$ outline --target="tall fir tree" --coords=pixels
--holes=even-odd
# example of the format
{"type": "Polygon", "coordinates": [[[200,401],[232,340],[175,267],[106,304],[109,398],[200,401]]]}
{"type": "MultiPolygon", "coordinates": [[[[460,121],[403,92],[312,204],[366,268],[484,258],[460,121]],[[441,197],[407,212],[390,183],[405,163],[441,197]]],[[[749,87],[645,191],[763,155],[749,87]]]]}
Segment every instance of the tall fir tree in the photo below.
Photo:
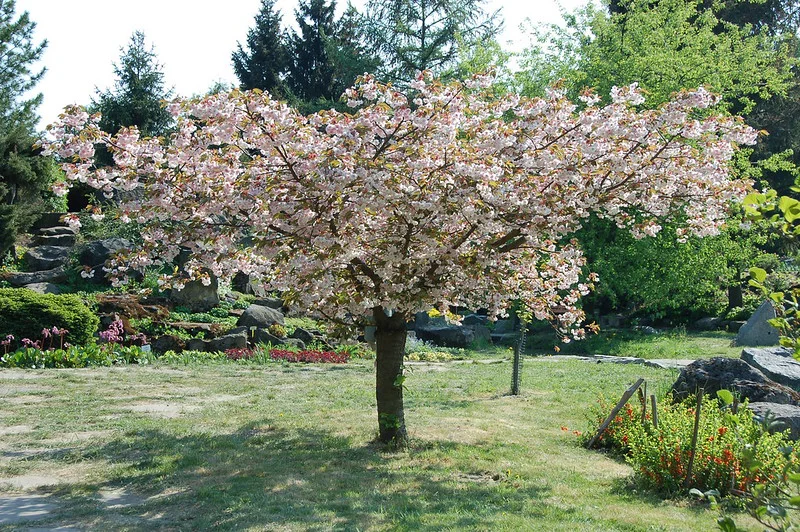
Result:
{"type": "Polygon", "coordinates": [[[132,34],[128,47],[122,50],[119,63],[113,65],[116,78],[113,90],[97,91],[97,99],[92,102],[92,109],[102,113],[101,125],[108,131],[118,131],[121,127],[136,126],[143,135],[150,136],[164,134],[173,123],[171,116],[164,107],[163,102],[172,96],[172,90],[165,86],[163,67],[158,61],[153,47],[147,47],[144,33],[137,31],[132,34]]]}
{"type": "Polygon", "coordinates": [[[241,88],[246,90],[257,89],[264,90],[277,97],[282,97],[286,95],[284,77],[289,65],[289,56],[286,45],[286,37],[281,27],[281,14],[275,9],[275,0],[262,0],[261,7],[255,18],[255,26],[248,31],[245,48],[241,43],[237,43],[237,48],[232,55],[233,66],[241,88]]]}
{"type": "Polygon", "coordinates": [[[335,0],[328,2],[324,0],[301,0],[295,15],[300,32],[292,35],[289,40],[289,47],[291,59],[288,80],[288,84],[292,92],[298,99],[308,102],[319,100],[333,100],[339,96],[334,90],[334,81],[335,69],[329,54],[329,43],[334,37],[336,31],[335,12],[335,0]]]}
{"type": "Polygon", "coordinates": [[[44,74],[44,69],[39,70],[33,67],[41,57],[47,42],[35,43],[33,36],[36,25],[25,11],[17,17],[15,0],[0,0],[0,259],[13,247],[17,235],[26,229],[35,218],[44,208],[42,198],[48,195],[48,187],[58,173],[51,159],[39,157],[39,151],[35,146],[38,117],[36,110],[42,99],[41,93],[31,97],[30,93],[44,74]]]}
{"type": "Polygon", "coordinates": [[[406,82],[412,80],[416,73],[423,70],[429,70],[440,74],[457,62],[460,46],[467,46],[496,36],[502,27],[499,11],[488,13],[485,8],[486,0],[368,0],[366,7],[366,18],[371,42],[383,61],[384,67],[381,76],[388,81],[406,82]]]}

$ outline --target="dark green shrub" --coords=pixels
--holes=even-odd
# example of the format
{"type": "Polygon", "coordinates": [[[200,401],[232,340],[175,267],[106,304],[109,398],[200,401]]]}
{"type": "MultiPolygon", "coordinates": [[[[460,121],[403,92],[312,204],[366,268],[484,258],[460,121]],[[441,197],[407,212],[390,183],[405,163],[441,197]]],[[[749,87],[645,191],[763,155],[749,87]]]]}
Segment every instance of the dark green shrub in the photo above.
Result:
{"type": "Polygon", "coordinates": [[[6,288],[0,290],[0,336],[13,335],[18,343],[23,337],[38,341],[41,337],[43,328],[50,329],[55,326],[69,331],[64,339],[74,345],[83,345],[93,341],[100,320],[83,302],[79,297],[69,294],[61,295],[41,294],[25,289],[6,288]]]}

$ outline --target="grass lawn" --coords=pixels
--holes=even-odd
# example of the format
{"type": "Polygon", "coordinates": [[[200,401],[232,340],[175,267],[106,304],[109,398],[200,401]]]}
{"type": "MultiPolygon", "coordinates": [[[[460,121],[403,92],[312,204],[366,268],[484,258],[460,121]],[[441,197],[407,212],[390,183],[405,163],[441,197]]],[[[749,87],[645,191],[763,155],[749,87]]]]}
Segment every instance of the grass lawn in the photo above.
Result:
{"type": "Polygon", "coordinates": [[[561,354],[630,356],[646,359],[695,359],[717,357],[740,357],[742,347],[730,347],[735,334],[718,331],[688,333],[682,329],[662,331],[655,334],[626,329],[615,329],[601,330],[598,334],[588,336],[584,341],[559,344],[555,334],[548,329],[539,328],[527,347],[527,352],[540,355],[555,353],[554,346],[558,345],[561,354]]]}
{"type": "Polygon", "coordinates": [[[486,364],[468,361],[411,365],[407,380],[406,413],[412,442],[408,450],[390,454],[371,444],[376,428],[373,367],[370,361],[355,361],[342,366],[273,364],[262,366],[227,364],[176,366],[136,366],[71,370],[0,370],[0,497],[38,496],[52,504],[51,512],[37,521],[0,526],[0,530],[58,527],[98,530],[591,530],[715,530],[716,512],[686,500],[666,501],[634,491],[628,465],[580,447],[571,431],[586,429],[585,413],[600,393],[617,397],[638,377],[647,378],[649,391],[666,391],[677,373],[636,365],[597,364],[537,358],[525,360],[522,396],[507,396],[511,369],[509,362],[486,364]]]}

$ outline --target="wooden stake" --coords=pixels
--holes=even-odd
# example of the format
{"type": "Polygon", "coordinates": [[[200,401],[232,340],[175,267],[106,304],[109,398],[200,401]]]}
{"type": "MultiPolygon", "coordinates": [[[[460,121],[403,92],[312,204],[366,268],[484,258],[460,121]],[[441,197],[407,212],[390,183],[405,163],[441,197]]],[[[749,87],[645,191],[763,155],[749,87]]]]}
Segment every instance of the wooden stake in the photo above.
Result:
{"type": "Polygon", "coordinates": [[[646,380],[642,386],[639,390],[642,408],[641,421],[643,425],[646,422],[647,404],[647,385],[646,380]]]}
{"type": "Polygon", "coordinates": [[[650,395],[651,405],[652,419],[653,427],[657,429],[658,428],[657,401],[655,395],[650,395]]]}
{"type": "Polygon", "coordinates": [[[644,379],[640,378],[627,390],[625,392],[620,400],[615,407],[614,407],[609,415],[603,422],[596,433],[587,444],[587,449],[591,449],[592,447],[609,426],[612,421],[623,407],[641,385],[644,381],[644,379]]]}
{"type": "Polygon", "coordinates": [[[695,420],[688,466],[686,476],[684,482],[684,488],[688,488],[690,486],[695,456],[696,452],[702,403],[704,392],[704,388],[699,388],[697,395],[697,402],[695,414],[695,420]]]}

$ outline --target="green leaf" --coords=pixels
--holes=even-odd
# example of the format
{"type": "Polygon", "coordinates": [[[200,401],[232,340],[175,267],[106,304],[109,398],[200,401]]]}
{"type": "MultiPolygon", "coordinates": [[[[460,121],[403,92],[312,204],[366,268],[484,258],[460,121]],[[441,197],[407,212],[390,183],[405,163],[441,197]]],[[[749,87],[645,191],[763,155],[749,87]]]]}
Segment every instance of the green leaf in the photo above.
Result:
{"type": "Polygon", "coordinates": [[[770,299],[779,304],[783,302],[785,296],[784,292],[774,292],[769,294],[770,299]]]}
{"type": "Polygon", "coordinates": [[[789,499],[789,504],[793,506],[800,506],[800,495],[796,495],[798,496],[794,496],[789,499]]]}
{"type": "Polygon", "coordinates": [[[722,389],[717,391],[717,397],[726,405],[732,404],[734,399],[733,394],[728,390],[722,389]]]}
{"type": "Polygon", "coordinates": [[[725,532],[737,532],[737,529],[735,523],[731,517],[727,516],[718,518],[717,522],[719,529],[725,532]]]}
{"type": "Polygon", "coordinates": [[[790,224],[800,217],[800,203],[797,199],[786,196],[780,196],[778,207],[784,215],[784,217],[790,224]]]}
{"type": "Polygon", "coordinates": [[[750,274],[753,279],[757,282],[762,283],[766,280],[767,274],[766,270],[756,267],[752,267],[754,268],[750,268],[750,274]]]}
{"type": "Polygon", "coordinates": [[[791,482],[795,483],[800,484],[800,473],[788,473],[788,478],[791,482]]]}
{"type": "Polygon", "coordinates": [[[690,495],[695,496],[701,499],[705,499],[705,495],[703,492],[696,488],[692,488],[689,492],[690,495]]]}

